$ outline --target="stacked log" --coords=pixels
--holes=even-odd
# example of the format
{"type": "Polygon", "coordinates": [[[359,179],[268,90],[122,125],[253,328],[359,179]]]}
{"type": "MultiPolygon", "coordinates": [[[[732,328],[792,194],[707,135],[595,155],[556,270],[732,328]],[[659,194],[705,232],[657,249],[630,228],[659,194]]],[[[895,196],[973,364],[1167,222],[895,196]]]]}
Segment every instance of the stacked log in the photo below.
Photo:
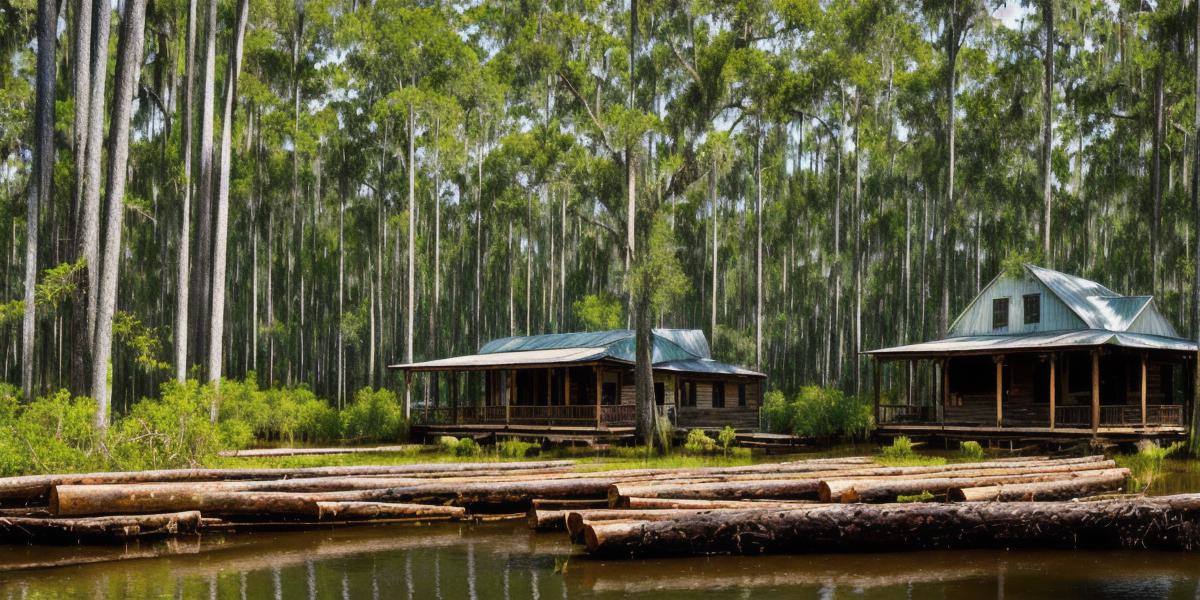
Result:
{"type": "Polygon", "coordinates": [[[125,541],[136,539],[196,533],[201,523],[201,515],[197,510],[176,513],[129,516],[112,516],[72,519],[27,517],[0,517],[0,541],[7,542],[58,541],[76,542],[87,541],[125,541]]]}
{"type": "Polygon", "coordinates": [[[801,509],[696,511],[659,520],[596,521],[583,525],[583,534],[590,554],[608,557],[791,553],[845,551],[858,552],[1031,547],[1054,548],[1195,550],[1200,547],[1200,493],[1175,496],[1109,500],[1093,502],[1023,502],[931,503],[876,505],[859,504],[825,505],[801,509]]]}

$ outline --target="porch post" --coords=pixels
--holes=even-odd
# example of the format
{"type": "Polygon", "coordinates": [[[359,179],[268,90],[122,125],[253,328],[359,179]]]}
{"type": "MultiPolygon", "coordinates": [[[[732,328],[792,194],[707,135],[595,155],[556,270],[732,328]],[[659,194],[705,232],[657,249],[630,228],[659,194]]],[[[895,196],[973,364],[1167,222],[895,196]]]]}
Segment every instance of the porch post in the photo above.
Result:
{"type": "Polygon", "coordinates": [[[1003,414],[1002,409],[1003,385],[1003,366],[1004,358],[1002,354],[1001,356],[994,357],[996,380],[995,390],[996,396],[996,427],[1002,427],[1003,414]]]}
{"type": "Polygon", "coordinates": [[[1055,429],[1056,421],[1056,399],[1057,387],[1056,383],[1057,355],[1053,353],[1050,356],[1049,398],[1049,426],[1051,430],[1055,429]]]}
{"type": "MultiPolygon", "coordinates": [[[[423,411],[424,413],[425,422],[428,424],[429,407],[430,402],[425,402],[423,411]]],[[[436,371],[429,374],[432,377],[437,377],[438,373],[436,371]]]]}
{"type": "Polygon", "coordinates": [[[566,367],[563,369],[564,375],[564,401],[566,405],[571,405],[571,388],[570,367],[566,367]]]}
{"type": "Polygon", "coordinates": [[[1140,398],[1141,416],[1141,427],[1147,428],[1147,357],[1146,353],[1141,353],[1141,360],[1140,398]]]}
{"type": "Polygon", "coordinates": [[[505,408],[505,421],[506,425],[510,423],[511,411],[511,407],[513,400],[513,393],[515,378],[515,370],[509,370],[506,375],[504,383],[505,389],[503,393],[503,396],[505,408]]]}
{"type": "Polygon", "coordinates": [[[876,426],[880,423],[880,407],[881,379],[880,374],[882,362],[878,357],[874,357],[874,415],[876,426]]]}
{"type": "Polygon", "coordinates": [[[545,388],[546,392],[546,406],[548,407],[552,405],[552,368],[546,368],[546,386],[545,388]]]}
{"type": "Polygon", "coordinates": [[[410,406],[411,394],[409,391],[411,387],[411,371],[407,370],[405,372],[405,399],[404,414],[406,419],[411,419],[411,404],[410,406]]]}
{"type": "Polygon", "coordinates": [[[1099,369],[1099,350],[1092,350],[1092,384],[1091,388],[1092,398],[1092,412],[1091,419],[1093,432],[1098,431],[1100,423],[1100,393],[1099,384],[1100,380],[1099,369]]]}
{"type": "Polygon", "coordinates": [[[602,386],[602,370],[598,367],[594,367],[595,383],[595,417],[596,427],[600,429],[601,423],[601,408],[602,386]]]}
{"type": "Polygon", "coordinates": [[[945,422],[946,412],[949,405],[949,399],[950,395],[949,388],[949,374],[948,376],[949,356],[941,361],[942,381],[942,417],[941,419],[943,426],[945,422]]]}

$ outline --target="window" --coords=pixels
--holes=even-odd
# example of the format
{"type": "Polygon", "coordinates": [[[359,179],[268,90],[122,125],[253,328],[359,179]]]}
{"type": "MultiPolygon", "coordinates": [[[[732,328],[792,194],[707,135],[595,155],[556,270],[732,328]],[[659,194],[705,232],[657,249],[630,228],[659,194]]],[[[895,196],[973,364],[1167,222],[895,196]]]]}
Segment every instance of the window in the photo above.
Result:
{"type": "Polygon", "coordinates": [[[665,401],[665,382],[655,382],[654,385],[655,400],[656,404],[660,406],[664,405],[665,401]]]}
{"type": "Polygon", "coordinates": [[[1009,298],[995,298],[992,304],[992,329],[1008,328],[1009,304],[1009,298]]]}
{"type": "Polygon", "coordinates": [[[746,384],[744,383],[738,383],[738,407],[744,407],[747,405],[746,384]]]}
{"type": "Polygon", "coordinates": [[[1023,296],[1023,317],[1025,325],[1040,323],[1040,294],[1035,293],[1033,294],[1027,294],[1023,296]]]}
{"type": "Polygon", "coordinates": [[[617,392],[618,394],[617,384],[613,382],[604,382],[602,385],[602,399],[601,403],[604,405],[615,405],[618,403],[617,392]]]}
{"type": "Polygon", "coordinates": [[[724,408],[725,404],[725,387],[722,382],[712,383],[713,388],[712,393],[712,404],[713,408],[724,408]]]}
{"type": "Polygon", "coordinates": [[[684,385],[684,392],[682,400],[682,406],[692,407],[696,407],[696,386],[695,382],[686,382],[684,385]]]}

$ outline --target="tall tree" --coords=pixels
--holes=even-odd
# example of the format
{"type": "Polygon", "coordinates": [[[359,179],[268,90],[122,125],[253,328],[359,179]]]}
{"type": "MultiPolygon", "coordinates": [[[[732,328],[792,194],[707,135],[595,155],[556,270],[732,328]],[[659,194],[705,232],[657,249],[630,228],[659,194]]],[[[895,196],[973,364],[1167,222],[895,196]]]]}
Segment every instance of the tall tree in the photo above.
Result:
{"type": "Polygon", "coordinates": [[[174,367],[176,380],[182,382],[186,377],[188,365],[188,317],[190,273],[191,203],[193,186],[192,177],[192,161],[194,117],[195,43],[197,20],[197,0],[188,0],[187,22],[186,26],[184,92],[182,109],[183,121],[181,136],[182,176],[180,212],[181,216],[176,277],[176,296],[174,330],[174,367]]]}

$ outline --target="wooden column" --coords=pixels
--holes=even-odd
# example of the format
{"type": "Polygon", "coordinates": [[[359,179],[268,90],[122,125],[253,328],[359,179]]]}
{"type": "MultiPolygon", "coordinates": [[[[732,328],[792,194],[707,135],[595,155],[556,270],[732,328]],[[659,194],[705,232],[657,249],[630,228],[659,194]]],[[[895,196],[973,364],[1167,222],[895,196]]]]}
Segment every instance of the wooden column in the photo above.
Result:
{"type": "Polygon", "coordinates": [[[1003,391],[1003,370],[1004,356],[999,356],[994,358],[995,365],[996,381],[995,389],[996,391],[996,427],[1002,427],[1003,415],[1002,403],[1003,391]]]}
{"type": "MultiPolygon", "coordinates": [[[[545,405],[548,407],[552,405],[552,368],[546,368],[546,385],[545,387],[546,393],[545,405]]],[[[549,414],[549,411],[546,412],[549,414]]]]}
{"type": "Polygon", "coordinates": [[[1057,354],[1050,354],[1049,398],[1049,426],[1052,431],[1055,427],[1056,421],[1056,397],[1057,387],[1056,382],[1057,358],[1057,354]]]}
{"type": "Polygon", "coordinates": [[[880,374],[882,363],[881,359],[875,358],[874,363],[874,416],[876,425],[880,424],[880,407],[881,385],[881,374],[880,374]]]}
{"type": "Polygon", "coordinates": [[[411,394],[409,391],[411,387],[411,371],[405,370],[405,401],[404,414],[406,419],[411,419],[411,408],[410,404],[411,394]]]}
{"type": "Polygon", "coordinates": [[[457,372],[452,371],[448,372],[450,401],[454,415],[454,422],[458,424],[460,415],[457,390],[458,382],[457,372]]]}
{"type": "Polygon", "coordinates": [[[594,367],[595,383],[595,409],[596,413],[595,418],[596,426],[598,429],[601,425],[601,403],[602,395],[603,373],[599,367],[594,367]]]}
{"type": "Polygon", "coordinates": [[[505,389],[503,395],[505,410],[505,421],[506,425],[510,422],[511,414],[511,407],[513,400],[513,392],[515,384],[515,370],[508,370],[505,379],[505,389]]]}
{"type": "Polygon", "coordinates": [[[1147,363],[1148,361],[1146,353],[1141,353],[1141,360],[1140,398],[1141,416],[1141,426],[1146,429],[1147,426],[1147,363]]]}
{"type": "Polygon", "coordinates": [[[1098,431],[1100,423],[1100,385],[1099,362],[1099,351],[1095,349],[1092,353],[1092,384],[1091,388],[1092,400],[1092,412],[1091,419],[1093,432],[1098,431]]]}
{"type": "MultiPolygon", "coordinates": [[[[430,402],[425,402],[423,411],[425,419],[426,424],[428,424],[429,406],[430,402]]],[[[436,378],[439,374],[436,372],[432,372],[429,374],[431,378],[436,378]]]]}
{"type": "Polygon", "coordinates": [[[570,367],[566,367],[563,372],[564,374],[564,401],[566,405],[571,405],[571,388],[570,367]]]}
{"type": "Polygon", "coordinates": [[[949,358],[941,360],[942,382],[942,423],[944,424],[947,409],[949,405],[949,399],[950,395],[949,386],[949,373],[948,375],[949,358]]]}

